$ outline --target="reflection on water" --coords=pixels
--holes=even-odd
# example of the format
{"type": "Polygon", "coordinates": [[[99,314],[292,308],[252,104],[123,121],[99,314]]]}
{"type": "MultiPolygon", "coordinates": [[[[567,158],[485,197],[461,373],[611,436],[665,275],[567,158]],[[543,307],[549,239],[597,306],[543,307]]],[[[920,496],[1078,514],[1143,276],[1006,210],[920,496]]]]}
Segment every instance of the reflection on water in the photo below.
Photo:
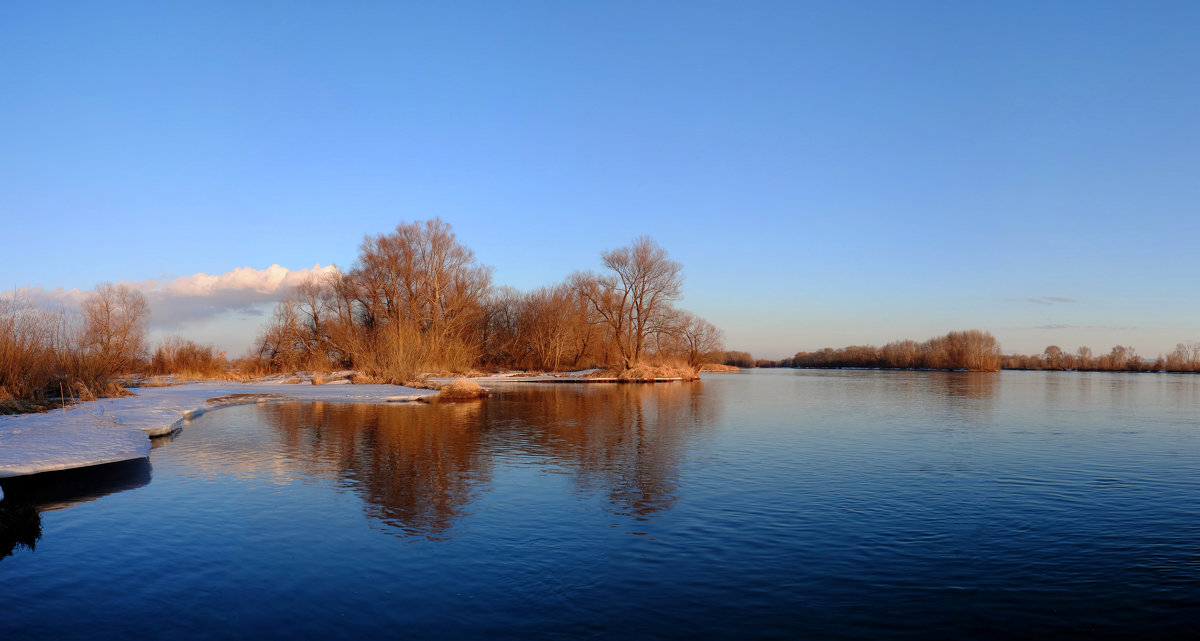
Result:
{"type": "Polygon", "coordinates": [[[718,418],[713,402],[697,385],[676,384],[649,386],[541,386],[499,390],[487,402],[447,403],[426,407],[320,403],[285,403],[260,405],[258,411],[280,435],[280,447],[311,476],[335,476],[362,496],[369,516],[405,534],[443,539],[456,520],[464,515],[477,492],[485,491],[496,463],[537,460],[556,465],[571,474],[581,492],[603,491],[613,512],[645,518],[672,505],[684,442],[692,432],[718,418]]]}
{"type": "Polygon", "coordinates": [[[712,396],[706,395],[701,385],[670,384],[646,386],[609,385],[584,393],[576,389],[558,387],[548,390],[523,390],[506,395],[505,402],[521,408],[532,420],[502,416],[508,411],[504,406],[493,406],[490,411],[520,437],[513,442],[524,444],[528,452],[539,454],[571,471],[580,489],[604,491],[612,510],[618,513],[647,517],[671,506],[674,501],[680,463],[689,438],[719,419],[719,412],[712,396]]]}
{"type": "Polygon", "coordinates": [[[311,476],[336,475],[360,493],[370,516],[405,533],[439,538],[453,523],[471,500],[473,489],[488,479],[491,463],[482,448],[480,403],[441,404],[438,408],[318,403],[284,403],[259,406],[263,418],[281,434],[281,444],[311,476]]]}
{"type": "MultiPolygon", "coordinates": [[[[710,377],[702,383],[643,386],[502,384],[485,401],[442,405],[285,404],[235,407],[205,414],[152,452],[154,483],[60,511],[12,515],[15,552],[0,565],[0,638],[125,639],[147,635],[199,640],[222,634],[259,638],[436,638],[541,639],[580,638],[1006,638],[1028,631],[1046,638],[1192,638],[1195,634],[1200,475],[1200,376],[1039,372],[763,371],[710,377]],[[148,610],[172,612],[147,622],[148,610]]],[[[32,513],[89,496],[40,491],[28,504],[32,513]]],[[[127,484],[136,487],[150,478],[146,467],[127,484]]]]}
{"type": "Polygon", "coordinates": [[[992,372],[945,372],[941,376],[935,375],[927,379],[941,385],[944,397],[953,398],[964,398],[982,401],[991,401],[996,395],[1001,376],[992,372]]]}
{"type": "Polygon", "coordinates": [[[8,500],[0,503],[0,560],[12,555],[16,550],[23,547],[33,551],[41,537],[42,532],[40,515],[32,505],[20,501],[8,500]]]}
{"type": "Polygon", "coordinates": [[[0,504],[0,559],[12,555],[15,550],[23,547],[33,551],[42,534],[41,513],[66,508],[111,494],[147,485],[151,479],[151,467],[148,459],[136,459],[111,464],[2,479],[0,485],[3,489],[5,498],[0,504]]]}

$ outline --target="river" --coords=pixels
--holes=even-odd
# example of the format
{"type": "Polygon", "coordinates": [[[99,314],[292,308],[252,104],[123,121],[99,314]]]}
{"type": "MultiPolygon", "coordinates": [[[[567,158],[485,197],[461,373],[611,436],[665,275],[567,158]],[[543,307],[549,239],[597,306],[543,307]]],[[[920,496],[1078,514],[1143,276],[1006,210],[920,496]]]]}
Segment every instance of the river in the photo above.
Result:
{"type": "Polygon", "coordinates": [[[1200,617],[1200,375],[1045,372],[1000,373],[768,370],[705,377],[702,382],[637,385],[498,384],[488,400],[427,405],[285,403],[238,406],[205,414],[154,448],[150,460],[61,475],[25,492],[35,526],[0,563],[0,639],[250,638],[1006,638],[1032,636],[1168,638],[1194,634],[1200,617]]]}

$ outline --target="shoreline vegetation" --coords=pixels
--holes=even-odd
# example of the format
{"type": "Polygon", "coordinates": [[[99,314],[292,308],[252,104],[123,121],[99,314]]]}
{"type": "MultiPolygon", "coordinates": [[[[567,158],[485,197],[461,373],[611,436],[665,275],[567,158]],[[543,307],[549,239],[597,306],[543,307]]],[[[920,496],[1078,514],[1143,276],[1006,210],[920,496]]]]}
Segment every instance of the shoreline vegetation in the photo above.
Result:
{"type": "Polygon", "coordinates": [[[883,346],[857,345],[837,349],[827,348],[813,352],[798,352],[793,357],[779,360],[753,359],[747,352],[726,352],[724,363],[741,367],[825,369],[945,370],[990,371],[1010,370],[1107,371],[1159,373],[1200,373],[1200,341],[1178,343],[1172,353],[1149,360],[1140,357],[1132,346],[1114,346],[1108,354],[1095,355],[1089,347],[1081,347],[1072,354],[1055,345],[1050,345],[1040,355],[1002,354],[995,339],[990,333],[977,330],[954,332],[919,343],[909,340],[896,341],[883,346]]]}
{"type": "Polygon", "coordinates": [[[16,294],[0,297],[0,415],[56,410],[75,402],[127,395],[125,387],[153,385],[167,377],[176,381],[246,381],[278,373],[354,371],[350,383],[425,386],[428,377],[470,377],[506,371],[561,372],[595,370],[587,376],[620,382],[697,381],[699,373],[761,367],[899,369],[993,371],[1004,369],[1083,371],[1200,372],[1200,342],[1180,343],[1171,353],[1152,360],[1141,358],[1133,347],[1119,345],[1098,356],[1087,346],[1070,353],[1053,344],[1037,355],[1003,354],[991,333],[976,329],[952,332],[921,342],[901,339],[882,346],[860,345],[800,352],[780,360],[755,359],[747,352],[725,350],[723,332],[708,321],[673,305],[682,297],[682,268],[651,237],[638,237],[629,246],[601,252],[602,271],[577,271],[559,283],[524,292],[492,283],[492,268],[476,264],[473,251],[459,243],[449,224],[437,219],[400,224],[391,233],[365,236],[352,268],[310,278],[294,288],[276,308],[249,352],[234,360],[215,348],[180,337],[167,337],[150,352],[146,338],[150,309],[142,293],[126,285],[101,283],[78,309],[41,309],[16,294]]]}
{"type": "Polygon", "coordinates": [[[525,292],[492,283],[492,268],[476,264],[473,251],[458,242],[449,224],[435,219],[401,224],[391,233],[366,236],[352,268],[306,279],[279,303],[249,353],[233,360],[215,348],[180,337],[168,337],[150,352],[147,345],[148,305],[142,293],[126,285],[100,284],[78,310],[39,308],[15,295],[0,298],[0,415],[59,409],[73,402],[123,396],[126,387],[160,379],[241,381],[284,372],[356,372],[351,382],[423,387],[430,376],[469,376],[511,370],[553,372],[598,369],[593,376],[627,382],[697,379],[701,367],[724,356],[723,332],[708,321],[674,305],[682,296],[682,266],[650,237],[638,237],[629,246],[601,252],[602,271],[577,271],[560,283],[525,292]]]}
{"type": "Polygon", "coordinates": [[[352,269],[306,280],[279,304],[258,340],[252,358],[265,371],[352,369],[377,382],[402,383],[418,380],[424,373],[467,374],[483,371],[528,370],[555,372],[595,368],[616,371],[622,379],[644,379],[652,369],[686,370],[685,377],[693,380],[700,366],[715,359],[724,350],[722,332],[707,321],[673,305],[682,295],[682,267],[649,237],[639,237],[629,246],[601,253],[604,272],[577,271],[561,283],[526,292],[491,284],[491,269],[475,264],[473,251],[458,243],[449,225],[438,219],[399,225],[393,233],[366,237],[352,269]]]}

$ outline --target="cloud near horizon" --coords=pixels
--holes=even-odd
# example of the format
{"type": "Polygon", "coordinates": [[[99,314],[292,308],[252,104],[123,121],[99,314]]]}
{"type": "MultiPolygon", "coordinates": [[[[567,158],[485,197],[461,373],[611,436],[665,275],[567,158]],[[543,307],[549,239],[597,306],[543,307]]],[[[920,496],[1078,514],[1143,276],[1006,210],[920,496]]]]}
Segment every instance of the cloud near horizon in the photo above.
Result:
{"type": "Polygon", "coordinates": [[[1135,326],[1101,325],[1084,325],[1062,324],[1045,324],[1043,325],[1035,326],[1028,329],[1045,330],[1060,330],[1065,329],[1088,330],[1123,331],[1131,331],[1141,329],[1135,326]]]}
{"type": "Polygon", "coordinates": [[[1077,302],[1076,299],[1067,297],[1053,296],[1048,297],[1031,297],[1026,300],[1029,302],[1042,305],[1053,305],[1059,303],[1073,303],[1077,302]]]}
{"type": "MultiPolygon", "coordinates": [[[[291,270],[276,264],[260,270],[245,266],[223,274],[212,275],[202,272],[169,280],[124,281],[115,284],[125,284],[143,293],[151,309],[149,321],[151,330],[169,330],[189,323],[211,319],[228,312],[239,312],[249,316],[261,316],[265,314],[264,305],[278,302],[294,287],[312,275],[326,275],[338,271],[334,265],[322,266],[318,263],[309,269],[291,270]]],[[[90,290],[32,287],[23,287],[3,292],[4,297],[17,296],[41,308],[76,307],[90,294],[90,290]]]]}

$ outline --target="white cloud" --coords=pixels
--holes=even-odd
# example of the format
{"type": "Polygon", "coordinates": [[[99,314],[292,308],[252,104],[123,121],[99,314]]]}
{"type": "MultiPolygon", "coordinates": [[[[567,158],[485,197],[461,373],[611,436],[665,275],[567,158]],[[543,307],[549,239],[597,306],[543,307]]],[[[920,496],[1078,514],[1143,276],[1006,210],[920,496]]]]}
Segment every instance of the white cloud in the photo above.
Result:
{"type": "MultiPolygon", "coordinates": [[[[238,312],[248,316],[263,316],[270,305],[281,300],[291,288],[312,275],[323,275],[336,272],[336,267],[316,265],[310,269],[292,270],[276,265],[260,270],[247,267],[238,268],[224,274],[210,275],[202,272],[169,280],[126,281],[122,283],[143,292],[150,307],[150,326],[152,330],[167,331],[200,321],[213,319],[228,312],[238,312]]],[[[4,292],[3,296],[18,296],[40,307],[76,307],[91,293],[77,289],[51,289],[23,287],[4,292]]]]}

